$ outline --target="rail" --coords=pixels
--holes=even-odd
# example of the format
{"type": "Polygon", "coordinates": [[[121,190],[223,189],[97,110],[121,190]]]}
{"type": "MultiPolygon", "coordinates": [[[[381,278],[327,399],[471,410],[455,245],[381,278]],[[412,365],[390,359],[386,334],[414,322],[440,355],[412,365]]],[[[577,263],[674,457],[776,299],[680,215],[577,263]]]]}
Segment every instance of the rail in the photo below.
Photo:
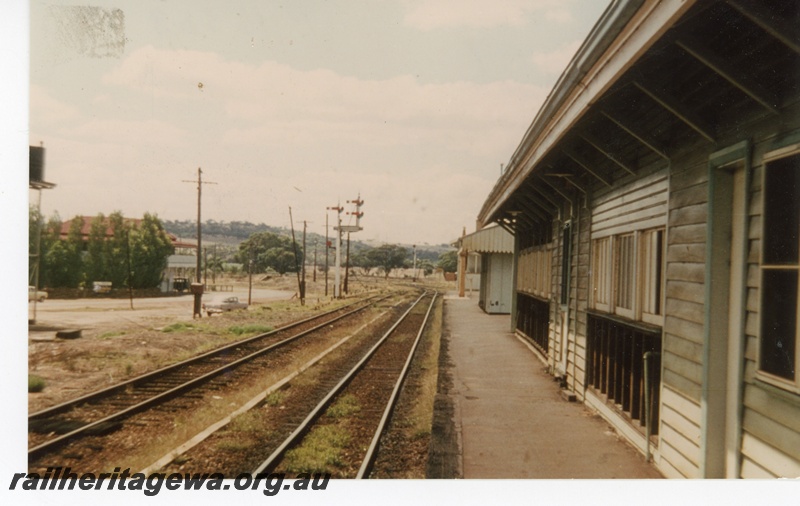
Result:
{"type": "Polygon", "coordinates": [[[100,401],[124,393],[130,396],[135,389],[150,390],[146,398],[98,418],[75,429],[48,440],[28,450],[29,460],[83,435],[98,429],[107,424],[146,409],[173,397],[268,352],[292,342],[353,314],[359,312],[381,300],[372,297],[364,301],[358,301],[339,308],[292,323],[269,332],[238,341],[197,356],[109,387],[35,413],[29,416],[29,429],[36,424],[37,420],[47,419],[85,404],[95,404],[100,401]],[[323,322],[267,346],[257,346],[253,352],[246,352],[246,345],[255,344],[260,340],[321,319],[323,322]],[[210,364],[213,368],[207,368],[201,373],[196,373],[188,380],[182,380],[177,383],[163,379],[171,374],[176,374],[190,366],[194,366],[201,363],[210,364]],[[338,312],[343,313],[331,318],[326,318],[338,312]],[[160,382],[157,388],[154,382],[160,382]]]}
{"type": "MultiPolygon", "coordinates": [[[[258,475],[273,469],[288,449],[298,443],[337,395],[339,395],[353,379],[365,366],[380,348],[390,337],[429,292],[424,292],[395,322],[383,335],[313,408],[307,415],[273,452],[253,471],[252,475],[258,475]]],[[[378,428],[373,438],[366,458],[372,462],[377,444],[376,438],[379,438],[385,427],[385,421],[388,417],[397,399],[396,393],[400,389],[420,336],[425,325],[436,295],[434,294],[427,314],[404,366],[403,373],[399,376],[378,428]]],[[[360,477],[364,476],[359,470],[360,477]]]]}

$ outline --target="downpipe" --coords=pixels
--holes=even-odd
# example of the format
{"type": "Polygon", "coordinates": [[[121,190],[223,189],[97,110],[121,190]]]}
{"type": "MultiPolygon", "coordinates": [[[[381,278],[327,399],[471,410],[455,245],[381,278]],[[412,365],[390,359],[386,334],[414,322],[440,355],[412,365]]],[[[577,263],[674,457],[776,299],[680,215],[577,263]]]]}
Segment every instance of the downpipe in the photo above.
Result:
{"type": "Polygon", "coordinates": [[[645,424],[646,446],[646,462],[651,462],[652,458],[650,447],[650,441],[652,430],[650,388],[650,370],[651,358],[660,357],[660,352],[648,351],[643,354],[644,382],[644,386],[645,390],[644,395],[645,399],[645,424]]]}

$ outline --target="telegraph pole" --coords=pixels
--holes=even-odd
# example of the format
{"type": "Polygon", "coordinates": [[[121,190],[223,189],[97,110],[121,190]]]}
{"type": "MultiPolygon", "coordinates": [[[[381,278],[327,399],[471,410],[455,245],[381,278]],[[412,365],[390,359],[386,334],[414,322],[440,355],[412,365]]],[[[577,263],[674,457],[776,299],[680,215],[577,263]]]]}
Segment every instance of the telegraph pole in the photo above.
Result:
{"type": "Polygon", "coordinates": [[[326,212],[326,230],[325,253],[325,296],[328,297],[328,281],[329,259],[329,250],[330,244],[328,232],[329,232],[328,218],[328,214],[326,212]]]}
{"type": "Polygon", "coordinates": [[[305,300],[306,288],[306,237],[307,223],[304,219],[302,252],[303,256],[302,271],[301,297],[301,305],[304,305],[305,300]]]}
{"type": "Polygon", "coordinates": [[[216,182],[202,181],[202,169],[198,167],[198,173],[197,180],[183,180],[182,182],[197,183],[198,200],[197,198],[197,237],[196,270],[196,283],[192,288],[192,292],[194,296],[194,309],[193,317],[197,317],[202,318],[202,305],[201,303],[203,290],[203,286],[201,278],[201,263],[202,241],[201,211],[202,189],[202,184],[217,184],[216,182]]]}
{"type": "Polygon", "coordinates": [[[314,267],[312,275],[312,280],[315,284],[316,283],[317,261],[318,240],[316,239],[315,238],[314,245],[314,267]]]}
{"type": "Polygon", "coordinates": [[[350,248],[350,232],[347,232],[347,242],[346,251],[345,268],[344,291],[345,294],[348,294],[349,264],[350,248]]]}
{"type": "Polygon", "coordinates": [[[417,280],[417,271],[416,269],[417,259],[416,244],[412,245],[413,251],[413,281],[416,282],[417,280]]]}

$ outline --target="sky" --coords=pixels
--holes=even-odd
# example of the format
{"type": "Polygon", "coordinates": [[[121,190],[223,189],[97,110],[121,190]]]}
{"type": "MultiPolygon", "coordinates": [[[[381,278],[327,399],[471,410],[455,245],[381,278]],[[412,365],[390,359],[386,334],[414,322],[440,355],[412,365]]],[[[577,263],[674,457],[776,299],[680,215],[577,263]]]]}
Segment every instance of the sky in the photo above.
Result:
{"type": "MultiPolygon", "coordinates": [[[[29,141],[46,148],[45,178],[58,186],[42,193],[42,210],[46,216],[107,215],[116,210],[131,218],[153,213],[166,220],[196,220],[197,190],[193,181],[202,167],[204,181],[202,203],[203,220],[242,221],[289,227],[289,206],[297,228],[305,220],[310,231],[324,233],[327,213],[332,226],[337,216],[326,209],[360,197],[365,201],[358,239],[403,244],[443,244],[473,230],[480,207],[563,69],[608,4],[608,0],[383,0],[299,1],[97,0],[91,2],[59,0],[30,1],[30,76],[29,141]]],[[[351,215],[342,214],[343,224],[353,224],[351,215]]]]}

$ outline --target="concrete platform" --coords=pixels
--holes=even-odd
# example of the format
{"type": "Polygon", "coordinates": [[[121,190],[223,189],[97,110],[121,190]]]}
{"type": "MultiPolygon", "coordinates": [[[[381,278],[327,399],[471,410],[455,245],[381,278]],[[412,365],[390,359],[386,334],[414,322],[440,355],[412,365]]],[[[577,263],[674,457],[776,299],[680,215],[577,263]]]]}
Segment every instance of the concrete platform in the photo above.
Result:
{"type": "MultiPolygon", "coordinates": [[[[506,315],[488,315],[477,306],[477,297],[469,299],[445,296],[443,340],[448,357],[441,361],[449,372],[449,386],[444,394],[452,424],[449,430],[451,442],[457,446],[450,457],[461,460],[452,464],[452,475],[465,478],[591,479],[598,478],[661,478],[660,473],[616,434],[606,422],[579,403],[570,403],[562,397],[559,387],[533,352],[510,331],[510,317],[506,315]]],[[[445,466],[438,462],[439,477],[446,477],[445,466]]]]}

